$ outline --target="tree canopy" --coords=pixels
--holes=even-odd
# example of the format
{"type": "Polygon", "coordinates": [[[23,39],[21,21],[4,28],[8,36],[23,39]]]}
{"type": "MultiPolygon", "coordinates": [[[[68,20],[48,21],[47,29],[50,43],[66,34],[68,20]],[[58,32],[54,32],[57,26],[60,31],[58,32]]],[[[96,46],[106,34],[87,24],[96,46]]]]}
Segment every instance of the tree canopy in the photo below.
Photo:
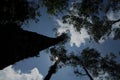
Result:
{"type": "MultiPolygon", "coordinates": [[[[118,17],[115,18],[117,19],[111,19],[108,15],[109,12],[113,12],[114,15],[116,15],[116,13],[120,11],[120,1],[118,0],[80,0],[82,1],[77,1],[73,2],[71,7],[67,14],[65,14],[62,18],[63,23],[73,25],[76,31],[81,33],[81,29],[83,28],[86,29],[91,39],[89,40],[94,41],[98,44],[100,40],[104,40],[108,39],[111,34],[115,35],[112,38],[113,40],[120,39],[120,26],[119,21],[120,23],[120,18],[118,17]],[[115,24],[119,24],[115,27],[114,26],[115,24]]],[[[52,57],[50,58],[56,58],[57,56],[59,60],[58,67],[59,69],[60,67],[66,65],[73,66],[75,69],[74,73],[79,76],[83,76],[87,75],[88,76],[90,80],[94,80],[94,78],[98,78],[102,80],[116,80],[120,79],[120,70],[118,70],[118,69],[120,65],[118,61],[116,61],[116,57],[115,54],[117,53],[106,53],[106,56],[105,53],[103,57],[100,52],[95,49],[87,48],[83,49],[82,52],[81,52],[76,55],[73,53],[75,52],[67,53],[67,50],[62,46],[59,47],[54,47],[50,49],[52,57]]],[[[51,59],[53,60],[55,59],[51,59]]]]}
{"type": "Polygon", "coordinates": [[[14,0],[1,0],[0,3],[0,17],[1,15],[0,19],[0,23],[3,24],[11,22],[18,23],[26,21],[24,20],[33,19],[37,19],[37,16],[39,16],[42,14],[40,13],[41,7],[46,7],[47,9],[47,13],[53,15],[58,14],[56,13],[60,12],[67,7],[68,3],[67,4],[68,0],[56,0],[58,1],[54,0],[16,0],[18,1],[14,0]]]}
{"type": "Polygon", "coordinates": [[[120,21],[120,19],[119,18],[115,20],[113,20],[109,19],[109,15],[108,17],[107,14],[109,11],[113,11],[115,15],[115,12],[119,11],[120,7],[120,1],[118,0],[83,0],[80,2],[74,2],[71,9],[67,15],[63,16],[63,23],[65,23],[72,24],[76,30],[76,31],[80,32],[81,28],[85,28],[90,36],[92,40],[97,41],[95,42],[99,42],[100,39],[104,39],[103,40],[113,32],[114,32],[114,39],[119,39],[119,28],[113,28],[112,25],[120,21]]]}
{"type": "Polygon", "coordinates": [[[109,53],[103,56],[101,56],[101,53],[100,53],[96,50],[92,48],[88,48],[82,49],[84,50],[80,53],[76,55],[72,53],[68,53],[70,54],[68,56],[65,48],[61,46],[62,47],[55,47],[51,48],[51,51],[50,49],[53,58],[58,57],[58,61],[56,61],[57,63],[57,68],[53,68],[56,70],[58,70],[58,69],[63,67],[64,66],[70,66],[74,67],[74,73],[78,76],[89,76],[87,77],[91,80],[94,80],[94,78],[98,78],[98,77],[103,80],[105,79],[110,80],[119,80],[120,78],[120,74],[119,76],[120,70],[119,71],[120,63],[116,61],[116,57],[114,53],[109,53]]]}
{"type": "MultiPolygon", "coordinates": [[[[63,41],[66,36],[64,35],[61,36],[56,38],[50,38],[42,35],[27,31],[23,30],[20,28],[23,22],[24,22],[31,19],[35,20],[42,15],[41,12],[41,8],[45,8],[47,13],[51,15],[57,15],[62,12],[62,11],[67,9],[67,14],[62,15],[62,20],[64,24],[69,24],[73,25],[73,26],[77,32],[81,32],[82,28],[86,29],[92,41],[99,43],[100,40],[106,40],[111,34],[115,35],[111,38],[114,39],[120,39],[120,25],[117,25],[117,27],[112,26],[120,22],[120,18],[112,19],[109,18],[108,14],[111,10],[115,15],[119,10],[120,12],[120,0],[82,0],[73,2],[71,6],[69,6],[69,5],[69,0],[0,0],[0,33],[1,37],[0,42],[2,47],[1,51],[6,52],[4,53],[9,53],[7,58],[11,60],[11,62],[7,60],[6,59],[6,64],[2,65],[0,68],[2,69],[7,66],[14,63],[15,62],[25,58],[32,57],[38,55],[39,51],[49,47],[49,46],[57,44],[59,42],[63,41]],[[40,40],[45,44],[40,47],[41,43],[38,41],[40,40]],[[70,7],[70,10],[68,10],[69,7],[70,7]],[[15,61],[13,59],[14,57],[15,61]],[[7,49],[6,47],[7,44],[7,49]]],[[[73,52],[68,53],[68,52],[65,46],[64,47],[65,41],[62,46],[60,45],[52,47],[50,49],[51,57],[50,55],[51,60],[55,60],[55,63],[51,66],[47,76],[46,76],[45,80],[47,80],[51,78],[52,74],[56,73],[58,69],[62,68],[64,66],[72,66],[74,69],[74,73],[78,76],[88,76],[89,80],[93,80],[98,77],[102,79],[102,80],[105,78],[109,80],[119,80],[120,78],[120,68],[119,70],[120,64],[115,59],[117,58],[116,57],[114,53],[107,53],[107,55],[102,56],[100,52],[95,49],[91,48],[86,48],[81,51],[80,50],[76,56],[73,52]]],[[[6,57],[6,54],[5,54],[1,56],[1,60],[0,62],[3,63],[2,57],[6,57]]]]}

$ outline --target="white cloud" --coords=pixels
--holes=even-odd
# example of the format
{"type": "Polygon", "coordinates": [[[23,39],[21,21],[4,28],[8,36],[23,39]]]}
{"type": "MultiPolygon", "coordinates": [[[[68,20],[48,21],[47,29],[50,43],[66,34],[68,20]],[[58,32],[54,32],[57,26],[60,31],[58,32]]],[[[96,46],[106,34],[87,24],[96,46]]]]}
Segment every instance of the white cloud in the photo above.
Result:
{"type": "MultiPolygon", "coordinates": [[[[120,10],[116,11],[109,10],[107,14],[107,18],[110,20],[116,20],[120,19],[120,10]]],[[[112,28],[120,28],[120,22],[118,22],[114,24],[113,23],[112,28]]]]}
{"type": "MultiPolygon", "coordinates": [[[[110,20],[116,20],[120,19],[120,10],[117,11],[109,10],[107,14],[107,18],[110,20]]],[[[120,22],[118,22],[112,25],[112,29],[119,28],[120,28],[120,22]]],[[[116,34],[112,31],[110,35],[109,36],[110,38],[114,38],[114,34],[116,34]]]]}
{"type": "Polygon", "coordinates": [[[97,76],[99,77],[94,78],[94,80],[101,80],[102,77],[102,80],[112,80],[109,74],[108,73],[104,73],[104,74],[97,76]]]}
{"type": "Polygon", "coordinates": [[[72,47],[74,43],[77,47],[81,47],[79,46],[83,43],[85,43],[85,39],[88,39],[89,37],[89,35],[88,35],[86,30],[83,28],[81,30],[81,35],[79,32],[75,31],[75,27],[74,29],[73,25],[67,24],[63,24],[62,21],[58,20],[56,20],[58,24],[60,27],[58,30],[58,33],[62,34],[61,33],[69,31],[71,35],[71,38],[70,43],[72,47]]]}
{"type": "Polygon", "coordinates": [[[20,71],[16,71],[11,67],[13,66],[7,66],[9,67],[4,68],[6,69],[0,70],[0,80],[42,80],[43,77],[39,72],[37,68],[34,68],[34,69],[29,72],[31,73],[23,73],[20,71]]]}
{"type": "Polygon", "coordinates": [[[110,20],[116,20],[120,19],[120,10],[117,11],[109,10],[107,14],[107,18],[110,20]]]}

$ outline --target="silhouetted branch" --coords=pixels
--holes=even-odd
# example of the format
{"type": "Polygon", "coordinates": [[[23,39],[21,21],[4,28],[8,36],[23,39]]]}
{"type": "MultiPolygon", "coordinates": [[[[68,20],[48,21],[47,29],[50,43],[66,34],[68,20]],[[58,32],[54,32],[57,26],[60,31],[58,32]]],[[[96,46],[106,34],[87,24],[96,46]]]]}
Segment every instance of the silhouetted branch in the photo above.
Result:
{"type": "Polygon", "coordinates": [[[48,72],[48,73],[44,79],[45,80],[50,80],[51,76],[56,72],[57,68],[58,61],[56,61],[50,68],[48,72]]]}
{"type": "Polygon", "coordinates": [[[114,24],[120,21],[120,19],[116,20],[111,23],[114,24]]]}
{"type": "Polygon", "coordinates": [[[84,66],[83,68],[90,80],[94,80],[88,71],[84,66]]]}

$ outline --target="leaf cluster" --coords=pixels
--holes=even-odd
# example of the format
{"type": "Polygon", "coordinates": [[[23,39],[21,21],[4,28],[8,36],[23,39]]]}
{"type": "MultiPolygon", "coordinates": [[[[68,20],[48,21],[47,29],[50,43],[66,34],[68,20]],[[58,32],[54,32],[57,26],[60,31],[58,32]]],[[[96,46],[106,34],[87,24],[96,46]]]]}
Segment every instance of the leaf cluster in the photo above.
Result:
{"type": "Polygon", "coordinates": [[[120,19],[116,20],[109,20],[108,16],[107,15],[107,14],[110,10],[114,12],[115,11],[119,11],[120,9],[120,1],[116,0],[115,1],[113,0],[106,0],[106,2],[103,0],[82,0],[81,2],[77,2],[73,3],[72,8],[67,15],[63,16],[63,23],[65,23],[72,24],[78,33],[79,31],[80,33],[81,28],[85,28],[90,36],[92,40],[96,41],[94,42],[99,42],[99,40],[103,39],[103,40],[107,38],[112,32],[116,33],[113,35],[115,35],[113,39],[119,39],[119,30],[117,29],[118,30],[113,30],[112,25],[120,21],[120,19]]]}

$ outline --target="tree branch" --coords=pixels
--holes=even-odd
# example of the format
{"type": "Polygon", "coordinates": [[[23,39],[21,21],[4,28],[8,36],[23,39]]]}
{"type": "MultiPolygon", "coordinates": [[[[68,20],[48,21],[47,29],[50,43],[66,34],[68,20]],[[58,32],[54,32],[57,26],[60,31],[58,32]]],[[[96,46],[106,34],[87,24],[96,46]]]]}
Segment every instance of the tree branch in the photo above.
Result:
{"type": "Polygon", "coordinates": [[[86,68],[87,67],[83,67],[83,68],[90,80],[94,80],[86,68]]]}
{"type": "Polygon", "coordinates": [[[120,21],[120,19],[114,21],[112,21],[112,24],[114,24],[120,21]]]}

